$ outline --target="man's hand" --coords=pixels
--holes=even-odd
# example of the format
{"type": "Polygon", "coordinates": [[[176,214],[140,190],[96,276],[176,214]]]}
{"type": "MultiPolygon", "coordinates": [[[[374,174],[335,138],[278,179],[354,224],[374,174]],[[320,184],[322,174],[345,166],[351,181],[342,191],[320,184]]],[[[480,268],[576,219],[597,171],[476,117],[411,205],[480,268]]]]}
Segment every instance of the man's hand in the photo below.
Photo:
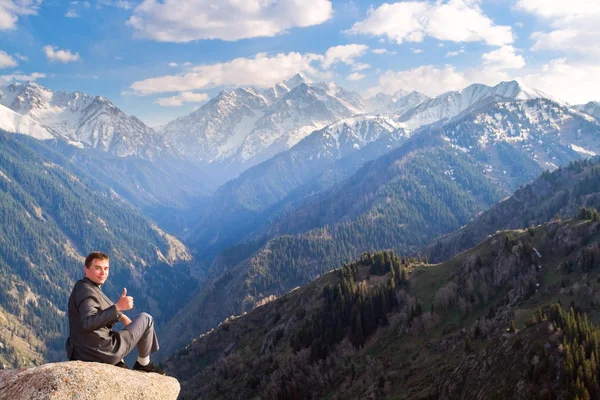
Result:
{"type": "Polygon", "coordinates": [[[115,304],[118,312],[123,311],[131,310],[132,309],[134,304],[132,296],[127,296],[127,290],[125,287],[120,298],[119,299],[115,304]]]}
{"type": "Polygon", "coordinates": [[[121,317],[121,321],[125,327],[131,323],[131,320],[124,314],[122,314],[121,317]]]}

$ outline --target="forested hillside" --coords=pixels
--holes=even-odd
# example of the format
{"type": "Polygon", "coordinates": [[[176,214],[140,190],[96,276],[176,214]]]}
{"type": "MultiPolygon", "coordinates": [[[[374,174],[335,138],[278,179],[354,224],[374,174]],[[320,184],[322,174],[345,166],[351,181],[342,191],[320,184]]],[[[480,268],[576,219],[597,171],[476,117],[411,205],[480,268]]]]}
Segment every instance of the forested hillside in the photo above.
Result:
{"type": "Polygon", "coordinates": [[[215,188],[210,178],[204,174],[198,166],[178,159],[164,157],[153,161],[132,157],[119,157],[95,150],[77,148],[58,141],[40,142],[29,137],[17,134],[13,139],[22,143],[44,158],[52,159],[54,163],[68,169],[76,168],[87,173],[110,189],[165,229],[175,233],[181,232],[196,219],[206,200],[215,188]],[[56,157],[57,152],[64,157],[56,157]]]}
{"type": "Polygon", "coordinates": [[[220,277],[205,286],[162,332],[164,348],[171,351],[183,343],[213,327],[229,315],[237,315],[252,308],[269,297],[283,294],[295,287],[304,284],[339,265],[358,257],[362,252],[380,249],[392,249],[407,254],[428,243],[441,234],[453,231],[468,222],[475,213],[488,207],[504,195],[493,182],[480,174],[475,162],[459,154],[443,140],[427,149],[411,145],[400,148],[364,166],[351,177],[327,193],[323,200],[297,212],[296,223],[315,228],[300,234],[277,236],[264,244],[260,242],[234,247],[229,251],[224,251],[213,266],[213,274],[220,277]]]}
{"type": "Polygon", "coordinates": [[[592,398],[597,391],[593,371],[598,368],[597,347],[600,331],[592,321],[598,321],[597,305],[600,298],[600,287],[598,282],[600,215],[596,210],[582,210],[583,219],[549,223],[527,230],[500,232],[474,248],[442,264],[428,264],[389,253],[364,254],[359,259],[243,316],[225,321],[217,328],[197,338],[165,362],[166,369],[182,382],[182,399],[212,398],[319,399],[352,398],[429,399],[524,398],[592,398]]]}
{"type": "Polygon", "coordinates": [[[418,253],[432,261],[445,260],[475,245],[487,236],[499,230],[524,228],[541,224],[556,217],[563,218],[577,217],[580,207],[584,206],[596,208],[600,208],[600,159],[571,162],[568,166],[552,172],[546,171],[537,179],[530,184],[524,186],[510,196],[475,218],[468,224],[459,230],[438,239],[418,253]]]}
{"type": "Polygon", "coordinates": [[[85,255],[94,250],[104,251],[111,256],[111,276],[104,289],[108,296],[117,299],[124,286],[136,299],[136,307],[133,312],[150,311],[159,323],[182,307],[198,283],[190,276],[192,258],[186,247],[173,237],[165,233],[135,210],[112,190],[67,162],[58,154],[47,149],[43,152],[35,151],[24,145],[11,134],[0,133],[0,321],[0,361],[6,366],[28,365],[30,361],[63,359],[67,324],[65,312],[68,295],[75,281],[83,276],[83,262],[85,255]]]}
{"type": "Polygon", "coordinates": [[[207,257],[213,257],[221,250],[244,238],[280,215],[284,214],[315,194],[327,189],[356,172],[363,164],[384,154],[407,140],[408,134],[392,120],[386,117],[368,115],[340,120],[322,129],[315,131],[291,149],[280,153],[270,159],[243,172],[239,177],[228,182],[218,189],[210,204],[206,207],[200,220],[188,234],[188,241],[207,257]]]}

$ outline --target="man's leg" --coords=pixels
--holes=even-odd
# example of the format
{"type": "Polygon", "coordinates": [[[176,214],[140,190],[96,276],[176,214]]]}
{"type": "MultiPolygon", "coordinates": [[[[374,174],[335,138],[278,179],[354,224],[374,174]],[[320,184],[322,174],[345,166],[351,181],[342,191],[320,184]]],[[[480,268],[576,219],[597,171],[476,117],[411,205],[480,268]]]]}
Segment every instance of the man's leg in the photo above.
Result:
{"type": "Polygon", "coordinates": [[[148,313],[141,313],[128,325],[122,330],[127,330],[131,332],[133,339],[132,347],[137,342],[138,356],[142,358],[149,357],[152,352],[156,352],[159,348],[158,340],[154,328],[153,318],[148,313]]]}
{"type": "Polygon", "coordinates": [[[158,340],[154,328],[153,318],[148,313],[141,313],[128,325],[121,331],[122,339],[129,343],[125,346],[126,350],[123,355],[123,357],[131,351],[133,346],[137,345],[138,355],[138,360],[134,369],[150,370],[148,372],[162,372],[151,363],[149,359],[150,354],[157,351],[159,348],[158,340]],[[135,368],[138,366],[143,368],[135,368]]]}

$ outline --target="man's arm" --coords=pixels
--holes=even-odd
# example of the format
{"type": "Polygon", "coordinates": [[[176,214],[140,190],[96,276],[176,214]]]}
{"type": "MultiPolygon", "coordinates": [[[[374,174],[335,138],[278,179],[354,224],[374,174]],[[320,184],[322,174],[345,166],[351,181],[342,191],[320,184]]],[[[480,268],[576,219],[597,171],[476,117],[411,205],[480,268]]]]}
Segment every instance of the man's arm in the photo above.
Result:
{"type": "Polygon", "coordinates": [[[96,298],[90,296],[83,299],[80,303],[78,308],[81,318],[81,322],[82,330],[87,333],[97,330],[110,324],[110,323],[117,322],[120,316],[115,305],[100,311],[100,304],[96,298]]]}
{"type": "Polygon", "coordinates": [[[124,314],[122,314],[120,318],[120,319],[124,326],[126,326],[130,324],[131,322],[131,320],[124,314]]]}

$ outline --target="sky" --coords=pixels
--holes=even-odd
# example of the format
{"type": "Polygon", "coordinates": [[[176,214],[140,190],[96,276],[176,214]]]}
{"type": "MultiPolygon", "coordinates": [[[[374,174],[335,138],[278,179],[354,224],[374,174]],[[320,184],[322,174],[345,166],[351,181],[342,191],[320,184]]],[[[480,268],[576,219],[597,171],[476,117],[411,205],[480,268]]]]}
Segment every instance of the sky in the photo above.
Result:
{"type": "Polygon", "coordinates": [[[224,89],[247,86],[263,89],[299,73],[314,81],[330,81],[368,97],[381,92],[391,94],[399,90],[417,90],[431,97],[475,83],[491,85],[514,79],[572,104],[579,104],[600,98],[600,0],[449,0],[392,2],[348,0],[100,0],[74,1],[43,0],[0,0],[0,86],[16,81],[32,80],[53,90],[79,91],[108,98],[126,113],[135,115],[150,126],[160,125],[191,112],[224,89]]]}

